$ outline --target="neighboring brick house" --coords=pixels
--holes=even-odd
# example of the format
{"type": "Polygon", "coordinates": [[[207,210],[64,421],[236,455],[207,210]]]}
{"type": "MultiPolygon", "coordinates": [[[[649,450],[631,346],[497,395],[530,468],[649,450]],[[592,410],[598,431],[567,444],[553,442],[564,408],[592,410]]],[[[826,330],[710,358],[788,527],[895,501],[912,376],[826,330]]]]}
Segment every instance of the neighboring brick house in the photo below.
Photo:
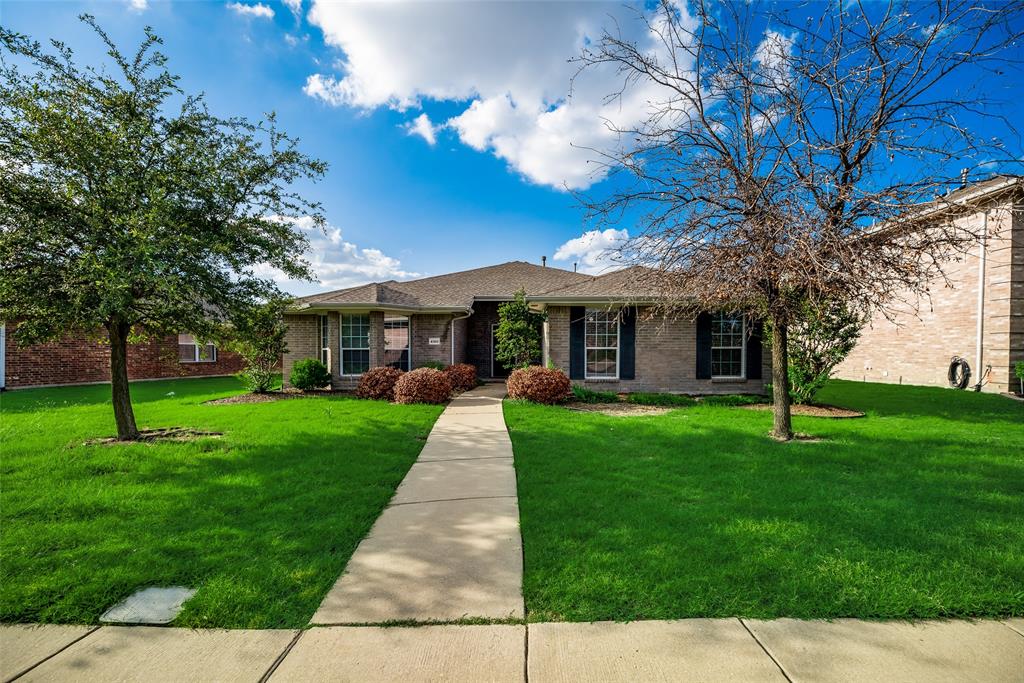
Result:
{"type": "Polygon", "coordinates": [[[474,364],[483,380],[503,378],[508,373],[494,357],[494,329],[498,321],[497,308],[523,288],[531,305],[548,312],[543,338],[543,361],[563,368],[576,383],[608,390],[695,393],[762,393],[769,355],[761,352],[760,325],[728,313],[704,314],[693,320],[648,316],[650,310],[630,287],[628,270],[593,276],[521,262],[509,263],[401,283],[390,281],[299,298],[285,319],[289,327],[283,373],[287,381],[296,360],[317,356],[329,364],[335,388],[352,388],[366,369],[389,364],[408,370],[429,362],[474,364]]]}
{"type": "MultiPolygon", "coordinates": [[[[16,342],[16,331],[5,326],[0,326],[0,387],[9,389],[44,386],[68,385],[110,382],[110,357],[109,346],[85,335],[69,335],[55,342],[19,347],[16,342]]],[[[145,343],[130,345],[128,349],[128,371],[130,380],[227,375],[238,372],[242,367],[242,361],[237,354],[217,349],[213,346],[197,346],[190,334],[164,336],[145,343]]]]}
{"type": "Polygon", "coordinates": [[[898,302],[899,311],[893,322],[878,314],[864,329],[856,348],[837,369],[837,378],[879,382],[947,386],[947,373],[953,356],[967,360],[971,369],[971,386],[982,380],[981,390],[997,392],[1019,391],[1019,382],[1014,376],[1014,362],[1024,361],[1024,178],[1017,176],[999,176],[964,188],[945,197],[942,213],[945,218],[954,209],[954,223],[986,237],[945,269],[952,283],[935,282],[929,300],[908,297],[898,302]]]}

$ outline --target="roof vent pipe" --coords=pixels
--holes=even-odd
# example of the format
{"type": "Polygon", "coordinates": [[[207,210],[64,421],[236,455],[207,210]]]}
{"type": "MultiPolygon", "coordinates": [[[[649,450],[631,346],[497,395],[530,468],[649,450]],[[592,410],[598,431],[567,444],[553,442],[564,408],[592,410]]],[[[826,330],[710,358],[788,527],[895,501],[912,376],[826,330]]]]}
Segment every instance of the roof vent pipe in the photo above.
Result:
{"type": "Polygon", "coordinates": [[[578,262],[574,262],[573,267],[574,268],[574,272],[577,272],[578,262]]]}
{"type": "Polygon", "coordinates": [[[543,267],[546,267],[546,259],[547,259],[546,255],[541,257],[541,263],[543,267]]]}

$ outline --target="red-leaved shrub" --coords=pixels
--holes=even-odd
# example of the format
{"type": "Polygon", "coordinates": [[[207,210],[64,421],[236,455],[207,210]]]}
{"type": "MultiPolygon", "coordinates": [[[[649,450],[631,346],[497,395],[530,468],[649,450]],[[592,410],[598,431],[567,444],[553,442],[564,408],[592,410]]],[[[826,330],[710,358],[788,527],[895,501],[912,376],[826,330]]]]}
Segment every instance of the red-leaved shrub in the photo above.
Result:
{"type": "Polygon", "coordinates": [[[444,371],[448,376],[452,383],[454,391],[467,391],[476,387],[477,383],[477,368],[472,364],[459,363],[447,367],[444,371]]]}
{"type": "Polygon", "coordinates": [[[394,391],[394,399],[396,403],[406,404],[417,403],[431,403],[436,404],[443,403],[449,399],[452,392],[452,384],[447,373],[431,368],[418,368],[402,375],[395,384],[394,391]]]}
{"type": "Polygon", "coordinates": [[[356,395],[360,398],[393,401],[395,396],[394,392],[395,384],[404,373],[397,368],[385,366],[373,368],[362,374],[356,390],[356,395]]]}
{"type": "Polygon", "coordinates": [[[565,401],[572,393],[571,383],[568,377],[562,370],[537,366],[514,370],[507,379],[508,397],[515,399],[525,399],[536,403],[553,404],[565,401]]]}

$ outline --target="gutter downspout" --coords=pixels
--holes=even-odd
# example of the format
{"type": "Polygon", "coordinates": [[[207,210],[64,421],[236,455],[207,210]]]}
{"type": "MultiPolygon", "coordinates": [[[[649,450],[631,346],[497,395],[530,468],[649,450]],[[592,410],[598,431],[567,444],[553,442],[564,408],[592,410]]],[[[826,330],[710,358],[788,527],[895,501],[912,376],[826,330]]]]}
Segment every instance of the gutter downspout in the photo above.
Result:
{"type": "Polygon", "coordinates": [[[457,317],[453,317],[450,322],[450,340],[451,344],[450,361],[451,366],[455,364],[455,332],[454,323],[456,320],[465,319],[471,316],[473,312],[471,308],[466,314],[457,317]]]}
{"type": "Polygon", "coordinates": [[[976,372],[978,372],[978,379],[974,387],[975,391],[980,391],[984,378],[984,373],[982,369],[983,355],[984,313],[986,283],[985,278],[987,254],[988,219],[989,210],[986,210],[983,215],[983,232],[980,242],[980,251],[978,271],[978,288],[976,332],[976,372]]]}

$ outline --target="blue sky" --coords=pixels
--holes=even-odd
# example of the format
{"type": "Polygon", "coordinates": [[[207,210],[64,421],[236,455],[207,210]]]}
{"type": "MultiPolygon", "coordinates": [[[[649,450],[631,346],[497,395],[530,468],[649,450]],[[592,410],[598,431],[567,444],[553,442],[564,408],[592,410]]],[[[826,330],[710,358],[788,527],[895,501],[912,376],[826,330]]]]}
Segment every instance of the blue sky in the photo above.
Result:
{"type": "MultiPolygon", "coordinates": [[[[577,82],[572,100],[566,98],[574,66],[565,62],[613,16],[625,17],[622,3],[421,3],[411,6],[322,3],[313,0],[218,2],[163,2],[156,0],[107,0],[103,2],[33,2],[4,0],[0,7],[2,24],[38,39],[59,38],[75,50],[82,62],[99,63],[104,59],[99,41],[76,17],[89,11],[127,52],[137,45],[147,24],[165,40],[164,49],[186,92],[203,91],[215,113],[256,118],[273,109],[285,131],[302,139],[303,150],[330,163],[330,171],[320,183],[302,189],[323,204],[332,230],[314,240],[313,260],[323,284],[286,283],[285,288],[297,294],[377,280],[435,274],[511,260],[539,261],[546,254],[551,264],[571,268],[574,261],[590,272],[602,269],[601,249],[618,235],[605,234],[581,239],[586,230],[576,199],[564,188],[585,189],[601,182],[583,147],[607,143],[602,97],[612,90],[613,80],[598,74],[577,82]]],[[[638,99],[613,110],[616,116],[635,117],[638,99]]]]}

